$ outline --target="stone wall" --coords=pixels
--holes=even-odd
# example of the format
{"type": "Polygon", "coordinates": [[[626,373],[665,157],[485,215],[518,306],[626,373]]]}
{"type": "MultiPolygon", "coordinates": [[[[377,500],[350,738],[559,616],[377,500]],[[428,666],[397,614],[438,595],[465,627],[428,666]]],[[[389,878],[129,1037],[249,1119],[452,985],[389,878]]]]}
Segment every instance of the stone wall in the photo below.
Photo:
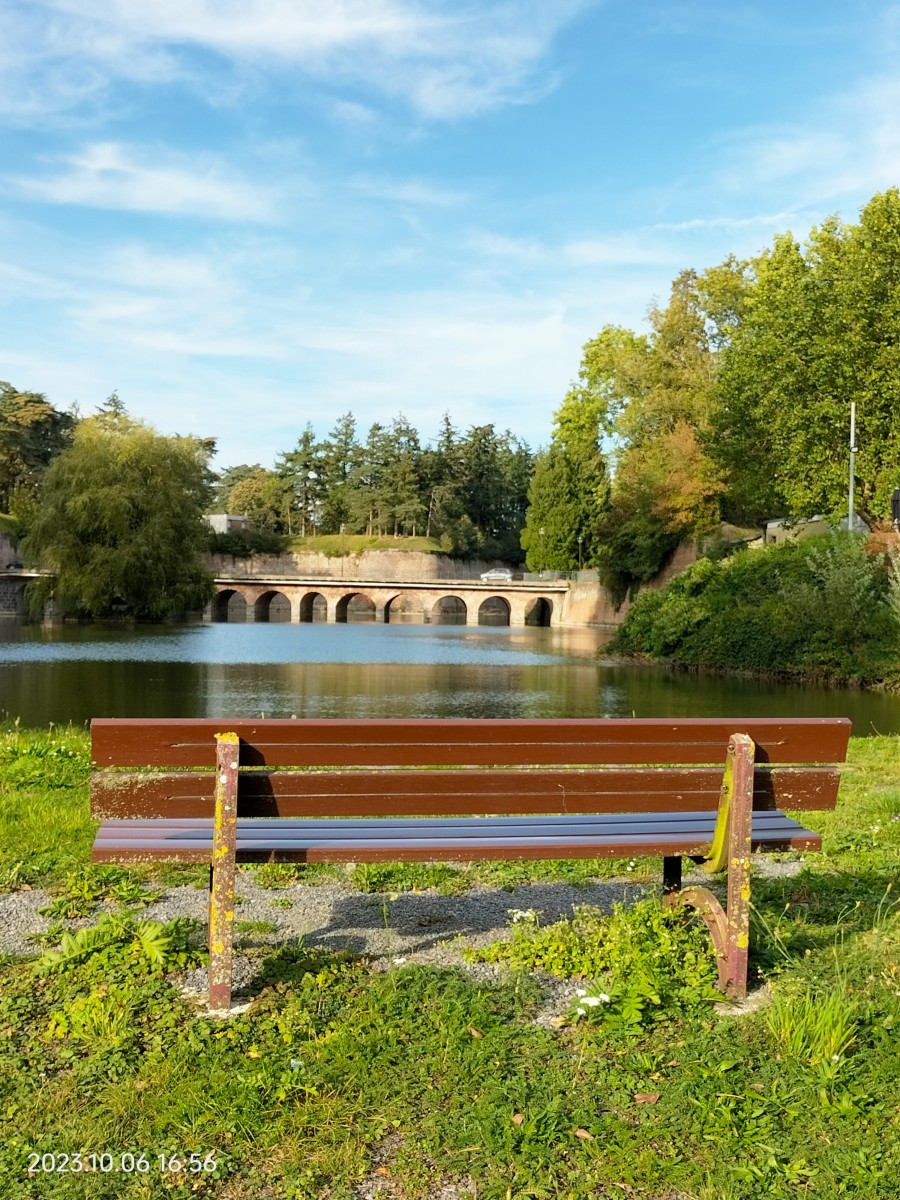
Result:
{"type": "Polygon", "coordinates": [[[0,533],[0,570],[5,569],[8,563],[19,560],[19,553],[16,544],[6,533],[0,533]]]}
{"type": "MultiPolygon", "coordinates": [[[[572,582],[563,605],[562,623],[568,625],[600,625],[619,626],[624,620],[632,602],[628,596],[617,608],[610,592],[600,582],[572,582]]],[[[659,590],[673,577],[694,563],[697,558],[697,546],[693,543],[682,543],[677,549],[670,563],[656,578],[644,587],[651,590],[659,590]]]]}
{"type": "Polygon", "coordinates": [[[21,580],[0,578],[0,615],[9,616],[22,615],[24,611],[24,601],[21,580]]]}
{"type": "MultiPolygon", "coordinates": [[[[221,555],[210,556],[210,565],[215,574],[227,577],[282,579],[362,580],[370,582],[416,582],[478,580],[482,572],[504,563],[481,560],[463,561],[446,556],[407,551],[374,550],[339,558],[330,558],[322,554],[307,552],[273,556],[257,555],[243,560],[221,555]]],[[[599,582],[576,581],[572,583],[563,603],[561,623],[567,625],[620,625],[624,619],[632,602],[628,598],[617,608],[607,589],[599,582]]],[[[698,551],[693,543],[684,543],[678,547],[669,565],[646,587],[658,589],[696,560],[698,551]]]]}
{"type": "Polygon", "coordinates": [[[462,561],[445,556],[410,551],[372,550],[343,557],[329,557],[321,553],[305,552],[276,556],[256,555],[244,559],[223,555],[209,555],[209,564],[215,574],[227,576],[285,578],[362,580],[376,582],[426,582],[438,580],[457,580],[478,579],[481,573],[495,566],[506,565],[493,560],[462,561]]]}

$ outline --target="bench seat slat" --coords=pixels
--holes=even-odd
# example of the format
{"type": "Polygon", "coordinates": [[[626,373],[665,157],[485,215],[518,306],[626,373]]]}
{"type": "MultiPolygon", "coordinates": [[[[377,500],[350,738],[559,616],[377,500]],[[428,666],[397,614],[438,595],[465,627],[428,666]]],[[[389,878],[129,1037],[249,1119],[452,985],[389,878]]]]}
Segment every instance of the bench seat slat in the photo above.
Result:
{"type": "MultiPolygon", "coordinates": [[[[715,827],[708,812],[641,813],[533,816],[529,815],[408,819],[403,818],[290,820],[274,819],[269,820],[239,819],[244,835],[270,839],[287,834],[294,836],[300,831],[332,837],[385,836],[393,837],[477,833],[482,830],[535,831],[559,829],[575,833],[599,829],[641,828],[686,830],[696,828],[706,830],[715,827]]],[[[110,820],[103,823],[98,831],[97,838],[114,838],[120,835],[154,837],[162,830],[208,833],[212,822],[205,818],[176,818],[164,820],[110,820]]],[[[754,814],[754,829],[781,828],[787,823],[798,824],[782,813],[776,811],[754,814]]]]}
{"type": "MultiPolygon", "coordinates": [[[[537,823],[491,818],[425,823],[305,821],[238,821],[237,854],[242,860],[291,859],[302,861],[355,861],[452,859],[589,857],[705,853],[712,839],[715,821],[713,814],[694,813],[686,823],[684,814],[673,814],[665,822],[646,820],[647,814],[598,815],[591,821],[559,817],[537,823]]],[[[208,821],[179,822],[106,823],[100,828],[93,852],[94,861],[133,860],[143,858],[209,861],[213,824],[208,821]]],[[[820,844],[820,837],[779,812],[754,816],[753,849],[816,849],[820,844]]]]}
{"type": "MultiPolygon", "coordinates": [[[[289,817],[443,815],[513,811],[543,813],[561,808],[571,812],[620,812],[637,804],[651,812],[717,809],[721,793],[722,767],[651,768],[576,770],[482,770],[375,772],[242,772],[239,787],[239,814],[246,817],[289,817]]],[[[92,811],[98,817],[127,818],[212,815],[214,775],[210,773],[146,774],[138,776],[111,771],[92,776],[92,811]]],[[[757,769],[754,779],[754,808],[759,809],[817,810],[836,806],[840,773],[835,767],[800,768],[757,769]]]]}
{"type": "Polygon", "coordinates": [[[782,719],[755,718],[639,719],[501,719],[474,721],[470,719],[378,719],[236,720],[231,718],[157,719],[93,719],[92,724],[92,756],[97,767],[214,766],[215,760],[214,733],[233,730],[242,738],[241,764],[261,766],[400,766],[557,764],[561,762],[593,764],[682,763],[722,763],[728,736],[739,726],[756,742],[758,762],[836,762],[845,759],[851,722],[830,718],[782,719]]]}

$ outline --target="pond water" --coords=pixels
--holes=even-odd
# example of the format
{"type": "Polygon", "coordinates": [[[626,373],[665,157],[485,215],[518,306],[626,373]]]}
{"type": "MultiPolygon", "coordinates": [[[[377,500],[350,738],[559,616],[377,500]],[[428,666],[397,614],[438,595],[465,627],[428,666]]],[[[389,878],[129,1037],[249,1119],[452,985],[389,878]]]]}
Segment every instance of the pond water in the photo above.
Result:
{"type": "Polygon", "coordinates": [[[900,733],[900,700],[881,694],[689,675],[604,661],[601,649],[610,636],[599,629],[399,624],[192,624],[158,627],[93,624],[28,625],[11,619],[0,622],[0,713],[31,727],[66,721],[85,722],[94,716],[433,716],[516,717],[745,715],[848,716],[854,721],[854,734],[900,733]]]}

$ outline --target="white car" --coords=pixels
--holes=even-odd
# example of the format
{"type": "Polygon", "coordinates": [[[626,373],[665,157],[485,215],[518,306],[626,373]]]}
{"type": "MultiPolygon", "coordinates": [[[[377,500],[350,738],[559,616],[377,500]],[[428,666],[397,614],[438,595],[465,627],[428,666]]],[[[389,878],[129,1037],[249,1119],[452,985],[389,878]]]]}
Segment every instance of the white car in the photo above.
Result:
{"type": "Polygon", "coordinates": [[[511,582],[513,579],[513,573],[511,569],[507,568],[494,568],[481,574],[480,579],[484,582],[511,582]]]}

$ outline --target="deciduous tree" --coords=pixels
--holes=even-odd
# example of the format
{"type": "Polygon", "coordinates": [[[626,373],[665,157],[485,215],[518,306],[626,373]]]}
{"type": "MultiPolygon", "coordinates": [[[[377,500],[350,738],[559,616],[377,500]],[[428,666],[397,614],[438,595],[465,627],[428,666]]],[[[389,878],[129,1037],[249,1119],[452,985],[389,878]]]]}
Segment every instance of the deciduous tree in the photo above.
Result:
{"type": "Polygon", "coordinates": [[[52,597],[65,612],[103,616],[120,609],[140,619],[159,619],[202,607],[213,591],[213,580],[200,557],[208,545],[209,529],[202,516],[208,497],[207,472],[208,447],[195,438],[164,437],[123,413],[107,412],[81,422],[75,430],[72,444],[55,458],[45,473],[40,508],[22,548],[28,562],[50,569],[52,576],[38,581],[29,600],[37,611],[52,597]]]}

